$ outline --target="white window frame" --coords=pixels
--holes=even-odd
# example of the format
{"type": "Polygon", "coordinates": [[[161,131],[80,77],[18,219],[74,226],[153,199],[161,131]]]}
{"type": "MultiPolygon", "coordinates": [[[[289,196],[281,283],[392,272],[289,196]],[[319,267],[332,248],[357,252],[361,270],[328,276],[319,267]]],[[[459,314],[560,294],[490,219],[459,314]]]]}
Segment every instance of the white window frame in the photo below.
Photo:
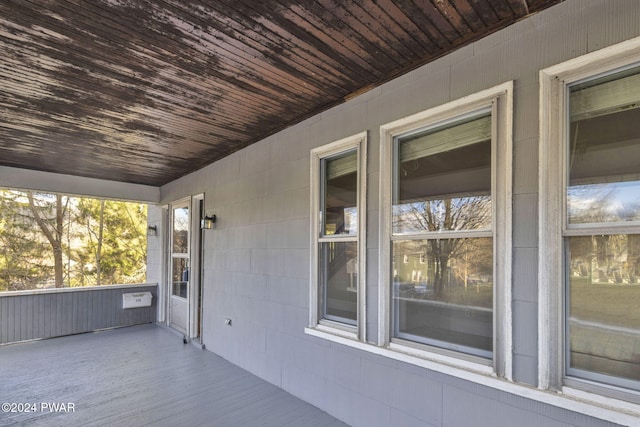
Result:
{"type": "Polygon", "coordinates": [[[310,278],[309,327],[305,329],[306,333],[330,339],[336,336],[362,341],[366,339],[366,239],[366,164],[367,132],[363,132],[311,150],[310,163],[311,178],[310,205],[311,209],[310,222],[311,237],[310,242],[310,278]],[[322,182],[321,181],[321,160],[352,150],[356,150],[357,160],[357,199],[358,227],[357,236],[335,236],[328,240],[332,241],[357,242],[358,251],[357,276],[357,314],[356,327],[345,323],[322,319],[318,309],[319,299],[319,243],[327,239],[322,238],[320,231],[320,219],[322,182]]]}
{"type": "MultiPolygon", "coordinates": [[[[635,38],[545,69],[540,71],[539,219],[538,310],[538,385],[540,389],[558,391],[568,396],[576,397],[591,404],[640,415],[640,405],[625,400],[640,400],[640,393],[581,378],[566,377],[565,368],[565,275],[564,270],[565,258],[563,240],[569,228],[566,223],[566,154],[565,145],[567,128],[568,86],[574,83],[633,66],[640,66],[640,38],[635,38]]],[[[619,226],[604,224],[600,227],[589,228],[589,232],[601,232],[623,231],[619,226]]],[[[623,227],[625,233],[640,233],[637,226],[623,227]]],[[[605,414],[606,409],[595,409],[604,418],[612,419],[605,414]]],[[[575,229],[584,228],[578,225],[575,229]]]]}
{"type": "Polygon", "coordinates": [[[510,81],[448,103],[384,125],[380,129],[380,196],[381,206],[379,269],[378,345],[392,350],[456,367],[499,376],[508,380],[512,380],[512,320],[511,297],[512,247],[512,150],[513,82],[510,81]],[[494,262],[494,309],[493,313],[494,331],[493,356],[490,360],[442,349],[433,348],[422,344],[402,342],[391,338],[391,245],[392,241],[393,149],[394,137],[416,129],[434,126],[449,122],[454,123],[463,116],[491,108],[492,124],[492,191],[494,262]]]}

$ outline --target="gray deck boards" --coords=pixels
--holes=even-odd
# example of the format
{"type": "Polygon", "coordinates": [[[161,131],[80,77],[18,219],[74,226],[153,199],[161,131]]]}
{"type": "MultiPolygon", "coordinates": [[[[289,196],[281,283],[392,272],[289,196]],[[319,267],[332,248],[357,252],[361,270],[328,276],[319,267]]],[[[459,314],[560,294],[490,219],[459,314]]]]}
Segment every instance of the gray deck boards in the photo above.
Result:
{"type": "Polygon", "coordinates": [[[171,426],[325,426],[336,427],[345,425],[321,410],[258,378],[212,353],[181,342],[182,338],[156,325],[141,325],[100,332],[11,345],[0,347],[0,403],[35,403],[38,411],[29,413],[12,413],[0,412],[0,425],[51,426],[142,426],[146,425],[171,426]],[[73,403],[76,412],[56,413],[40,410],[42,402],[73,403]]]}

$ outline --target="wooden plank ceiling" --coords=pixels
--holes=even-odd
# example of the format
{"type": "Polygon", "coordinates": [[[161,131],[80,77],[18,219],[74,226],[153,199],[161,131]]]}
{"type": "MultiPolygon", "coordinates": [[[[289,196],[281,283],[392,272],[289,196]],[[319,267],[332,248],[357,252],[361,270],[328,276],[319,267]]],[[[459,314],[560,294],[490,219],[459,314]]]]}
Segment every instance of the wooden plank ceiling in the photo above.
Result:
{"type": "Polygon", "coordinates": [[[0,4],[0,165],[159,186],[171,181],[358,94],[563,0],[261,0],[191,0],[2,0],[0,4]]]}

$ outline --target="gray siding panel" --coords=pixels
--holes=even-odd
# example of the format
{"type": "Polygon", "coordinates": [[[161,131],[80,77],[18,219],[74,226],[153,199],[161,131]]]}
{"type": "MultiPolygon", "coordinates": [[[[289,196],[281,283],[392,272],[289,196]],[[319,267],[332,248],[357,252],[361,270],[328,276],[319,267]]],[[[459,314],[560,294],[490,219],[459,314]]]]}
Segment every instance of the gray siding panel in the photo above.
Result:
{"type": "MultiPolygon", "coordinates": [[[[9,339],[8,338],[8,323],[6,322],[1,322],[0,320],[0,342],[4,342],[9,339]]],[[[0,313],[3,313],[8,311],[8,301],[9,300],[0,298],[0,313]]]]}
{"type": "MultiPolygon", "coordinates": [[[[15,340],[16,333],[15,335],[16,322],[12,321],[13,322],[4,321],[7,325],[7,338],[8,342],[16,341],[15,340]]],[[[10,318],[15,318],[14,311],[14,300],[8,300],[8,304],[7,316],[10,318]]]]}
{"type": "Polygon", "coordinates": [[[71,291],[67,289],[60,292],[49,292],[0,295],[0,344],[70,335],[102,329],[156,322],[157,285],[138,285],[125,287],[109,287],[81,288],[71,291]],[[122,308],[122,294],[141,291],[151,291],[153,296],[151,307],[135,308],[126,310],[122,308]]]}
{"type": "MultiPolygon", "coordinates": [[[[345,103],[269,137],[210,166],[161,187],[163,205],[191,194],[205,193],[206,212],[218,215],[216,229],[204,233],[204,290],[203,339],[208,349],[356,426],[458,426],[481,425],[608,426],[613,424],[560,408],[361,351],[351,349],[303,334],[308,323],[309,243],[309,150],[366,130],[368,134],[367,225],[367,341],[376,343],[379,286],[388,286],[388,278],[378,277],[379,233],[379,130],[381,125],[513,79],[514,83],[513,230],[513,375],[524,387],[537,386],[538,231],[539,70],[630,38],[640,36],[640,0],[568,0],[345,103]],[[226,317],[234,321],[230,327],[223,324],[226,317]]],[[[152,266],[162,265],[162,251],[150,252],[152,266]]]]}

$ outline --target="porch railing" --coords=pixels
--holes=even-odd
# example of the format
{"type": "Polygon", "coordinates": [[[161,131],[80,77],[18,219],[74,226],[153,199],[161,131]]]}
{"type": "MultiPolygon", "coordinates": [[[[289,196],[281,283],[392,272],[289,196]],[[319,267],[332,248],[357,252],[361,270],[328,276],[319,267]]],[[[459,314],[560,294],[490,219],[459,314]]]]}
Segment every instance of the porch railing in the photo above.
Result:
{"type": "Polygon", "coordinates": [[[65,288],[6,292],[0,293],[0,345],[23,341],[63,336],[117,327],[156,322],[157,305],[157,284],[136,284],[134,285],[110,285],[91,287],[65,288]],[[151,292],[152,296],[151,307],[123,308],[123,293],[151,292]]]}

